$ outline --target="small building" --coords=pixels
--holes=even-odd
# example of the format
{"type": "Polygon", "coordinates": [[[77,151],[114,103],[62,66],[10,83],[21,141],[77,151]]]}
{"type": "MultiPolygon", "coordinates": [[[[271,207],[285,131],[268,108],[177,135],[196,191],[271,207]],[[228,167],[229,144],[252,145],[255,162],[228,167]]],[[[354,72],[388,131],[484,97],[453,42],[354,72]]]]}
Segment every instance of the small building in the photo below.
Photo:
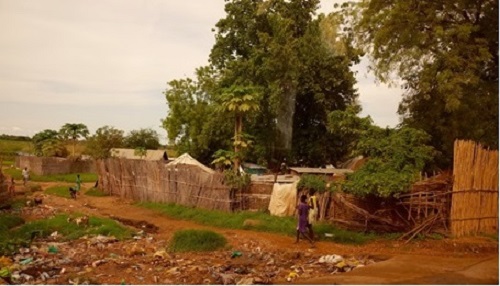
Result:
{"type": "Polygon", "coordinates": [[[290,167],[289,169],[291,174],[297,176],[301,176],[305,174],[315,175],[322,176],[327,177],[325,178],[331,177],[332,179],[340,177],[345,177],[346,174],[353,173],[353,170],[349,169],[326,168],[319,168],[299,167],[290,167]]]}
{"type": "Polygon", "coordinates": [[[146,150],[146,152],[145,156],[141,156],[137,154],[135,149],[116,148],[112,148],[114,149],[111,149],[111,155],[112,157],[129,159],[140,159],[150,161],[161,161],[159,160],[169,161],[168,155],[166,150],[146,150]]]}

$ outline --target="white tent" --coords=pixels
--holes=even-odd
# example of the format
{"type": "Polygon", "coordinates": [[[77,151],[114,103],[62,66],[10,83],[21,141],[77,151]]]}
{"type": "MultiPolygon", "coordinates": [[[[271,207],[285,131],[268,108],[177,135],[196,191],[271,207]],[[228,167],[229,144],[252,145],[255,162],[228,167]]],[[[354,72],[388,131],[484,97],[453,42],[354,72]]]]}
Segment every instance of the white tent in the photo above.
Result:
{"type": "Polygon", "coordinates": [[[190,165],[199,167],[199,168],[208,173],[215,173],[215,171],[207,167],[195,159],[191,157],[188,153],[184,153],[171,162],[170,162],[166,164],[167,167],[181,165],[190,165]]]}

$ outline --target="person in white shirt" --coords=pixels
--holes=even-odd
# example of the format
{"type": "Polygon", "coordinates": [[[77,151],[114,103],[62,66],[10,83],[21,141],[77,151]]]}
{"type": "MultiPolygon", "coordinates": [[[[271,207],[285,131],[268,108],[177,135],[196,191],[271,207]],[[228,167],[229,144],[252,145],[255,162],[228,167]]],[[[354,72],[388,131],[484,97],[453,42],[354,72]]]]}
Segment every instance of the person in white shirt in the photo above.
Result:
{"type": "Polygon", "coordinates": [[[26,185],[27,181],[28,183],[29,177],[29,172],[26,166],[22,171],[23,183],[23,185],[26,185]]]}

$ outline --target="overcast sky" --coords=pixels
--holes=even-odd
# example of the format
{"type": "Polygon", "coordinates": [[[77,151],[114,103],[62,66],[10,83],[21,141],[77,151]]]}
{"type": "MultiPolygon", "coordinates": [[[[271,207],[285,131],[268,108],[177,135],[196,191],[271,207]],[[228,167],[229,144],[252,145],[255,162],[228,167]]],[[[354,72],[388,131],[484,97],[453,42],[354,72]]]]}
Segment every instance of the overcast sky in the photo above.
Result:
{"type": "MultiPolygon", "coordinates": [[[[214,34],[211,30],[219,19],[224,17],[224,0],[100,0],[78,1],[56,0],[0,0],[0,134],[21,135],[31,136],[45,129],[59,130],[64,123],[84,123],[92,134],[98,128],[107,124],[127,132],[142,128],[153,128],[160,134],[161,142],[165,142],[166,132],[160,126],[167,113],[166,101],[162,92],[166,89],[168,81],[193,76],[195,69],[208,63],[208,56],[214,41],[214,34]]],[[[398,123],[397,106],[401,98],[401,90],[375,84],[373,77],[366,73],[365,62],[358,66],[358,88],[364,115],[370,115],[377,125],[394,127],[398,123]]],[[[321,12],[332,12],[334,0],[322,0],[321,12]]]]}

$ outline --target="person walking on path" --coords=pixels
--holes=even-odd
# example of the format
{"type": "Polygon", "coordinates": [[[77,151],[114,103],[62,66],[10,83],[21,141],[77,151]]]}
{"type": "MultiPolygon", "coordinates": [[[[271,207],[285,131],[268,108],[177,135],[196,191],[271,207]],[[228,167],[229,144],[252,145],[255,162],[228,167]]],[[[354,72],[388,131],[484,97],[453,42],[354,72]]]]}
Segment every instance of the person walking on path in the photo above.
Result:
{"type": "Polygon", "coordinates": [[[309,197],[308,204],[310,209],[309,210],[308,220],[309,226],[308,224],[309,231],[309,235],[312,240],[316,239],[315,238],[313,229],[313,225],[316,224],[318,216],[319,210],[317,199],[314,189],[310,189],[309,193],[309,197]]]}
{"type": "Polygon", "coordinates": [[[310,242],[312,247],[314,247],[314,243],[307,233],[308,226],[309,224],[308,219],[309,207],[306,202],[308,196],[304,195],[303,194],[300,198],[300,202],[298,206],[297,205],[298,215],[298,219],[297,234],[295,243],[299,243],[300,233],[304,237],[310,242]]]}
{"type": "Polygon", "coordinates": [[[26,166],[22,171],[23,183],[24,186],[26,186],[26,185],[29,180],[29,172],[26,166]]]}
{"type": "Polygon", "coordinates": [[[77,174],[76,183],[76,190],[79,191],[81,187],[81,181],[80,176],[81,175],[77,174]]]}
{"type": "Polygon", "coordinates": [[[14,196],[15,194],[15,184],[14,177],[11,177],[11,181],[9,187],[9,194],[10,196],[14,196]]]}
{"type": "Polygon", "coordinates": [[[76,199],[77,194],[81,187],[81,181],[80,176],[81,175],[77,174],[76,182],[76,186],[75,187],[71,187],[69,188],[70,194],[73,199],[76,199]]]}

